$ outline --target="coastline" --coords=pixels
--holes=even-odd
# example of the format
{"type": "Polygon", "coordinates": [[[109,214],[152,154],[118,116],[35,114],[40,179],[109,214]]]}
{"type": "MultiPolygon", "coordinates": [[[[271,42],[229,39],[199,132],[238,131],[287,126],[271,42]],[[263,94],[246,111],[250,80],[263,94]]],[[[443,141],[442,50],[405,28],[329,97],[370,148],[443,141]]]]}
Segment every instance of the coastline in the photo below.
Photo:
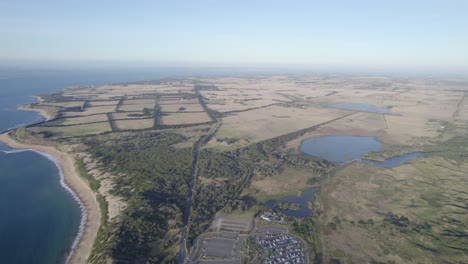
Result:
{"type": "Polygon", "coordinates": [[[32,108],[31,109],[31,105],[25,105],[27,106],[22,106],[17,108],[18,110],[27,111],[32,111],[37,112],[42,116],[46,119],[43,121],[47,121],[52,119],[52,116],[46,111],[42,109],[32,108]]]}
{"type": "Polygon", "coordinates": [[[99,205],[95,197],[93,192],[90,188],[85,179],[80,176],[76,170],[74,164],[74,159],[70,154],[60,151],[53,147],[49,146],[26,144],[17,141],[6,133],[0,134],[0,141],[13,148],[18,149],[29,149],[44,153],[51,156],[56,159],[57,163],[63,173],[64,180],[67,186],[70,187],[77,196],[83,205],[85,212],[84,216],[86,216],[84,228],[82,234],[78,234],[79,239],[75,248],[71,250],[71,255],[67,256],[69,261],[67,262],[74,264],[85,263],[91,252],[93,244],[100,226],[101,216],[99,205]]]}
{"type": "MultiPolygon", "coordinates": [[[[33,104],[27,104],[29,105],[24,105],[17,108],[18,110],[27,111],[32,111],[37,112],[42,116],[46,119],[43,121],[48,121],[52,119],[52,116],[46,111],[42,109],[36,108],[32,108],[31,105],[33,104]]],[[[45,101],[44,100],[41,96],[36,96],[32,96],[38,101],[36,102],[40,104],[45,101]]]]}

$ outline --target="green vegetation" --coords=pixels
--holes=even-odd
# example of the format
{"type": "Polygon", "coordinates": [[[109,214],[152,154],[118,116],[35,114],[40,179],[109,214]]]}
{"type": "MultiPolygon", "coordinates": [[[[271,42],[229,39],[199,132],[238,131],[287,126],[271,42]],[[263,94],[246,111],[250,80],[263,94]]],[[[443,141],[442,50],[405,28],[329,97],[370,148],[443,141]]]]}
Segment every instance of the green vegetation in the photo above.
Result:
{"type": "Polygon", "coordinates": [[[85,164],[82,158],[81,159],[77,159],[75,162],[75,166],[79,174],[88,181],[88,183],[91,189],[95,192],[99,189],[100,185],[100,182],[91,175],[86,169],[85,164]]]}
{"type": "Polygon", "coordinates": [[[218,152],[206,149],[200,151],[198,166],[200,176],[207,178],[212,178],[216,180],[207,185],[197,181],[195,188],[195,195],[191,220],[190,235],[191,240],[207,229],[216,212],[224,208],[228,211],[235,209],[246,209],[250,203],[237,199],[245,186],[249,182],[250,178],[253,174],[254,165],[267,158],[265,154],[260,151],[255,144],[254,146],[229,152],[218,152]],[[220,181],[216,179],[224,179],[220,181]]]}
{"type": "Polygon", "coordinates": [[[320,239],[320,231],[318,226],[317,221],[314,215],[312,215],[307,218],[303,219],[299,219],[294,222],[291,227],[290,230],[292,233],[297,235],[303,239],[307,244],[309,254],[309,258],[311,263],[323,263],[322,245],[320,239]]]}
{"type": "Polygon", "coordinates": [[[101,218],[100,227],[93,246],[93,250],[90,256],[90,262],[93,262],[93,259],[103,251],[106,240],[106,236],[105,234],[109,232],[108,219],[108,205],[105,199],[98,191],[99,187],[101,186],[100,182],[89,173],[86,168],[83,159],[77,159],[75,162],[75,166],[79,174],[80,175],[87,180],[90,187],[94,192],[98,201],[101,212],[101,218]]]}
{"type": "Polygon", "coordinates": [[[394,256],[398,256],[400,262],[410,262],[414,261],[444,263],[463,263],[467,261],[466,250],[468,243],[468,233],[466,232],[468,208],[465,203],[468,199],[466,179],[468,137],[463,135],[454,135],[445,142],[434,142],[430,145],[421,146],[427,153],[416,161],[391,169],[385,169],[363,164],[355,164],[339,172],[328,185],[330,191],[319,195],[322,208],[326,209],[317,221],[320,225],[320,235],[327,250],[326,259],[337,258],[336,252],[343,250],[342,258],[363,261],[362,256],[367,255],[369,260],[384,262],[395,261],[394,256]],[[359,254],[355,249],[350,250],[351,245],[359,245],[359,254]],[[336,199],[337,194],[347,199],[336,199]],[[338,222],[331,219],[346,219],[338,222]]]}
{"type": "Polygon", "coordinates": [[[262,255],[262,248],[256,243],[254,238],[252,237],[248,237],[243,241],[241,249],[241,263],[244,264],[252,264],[261,263],[262,255]]]}
{"type": "Polygon", "coordinates": [[[125,263],[139,261],[154,263],[167,262],[175,257],[172,249],[178,242],[179,236],[169,232],[182,227],[182,216],[185,206],[191,172],[192,148],[175,148],[170,146],[186,140],[182,136],[171,133],[135,133],[131,135],[115,139],[97,137],[84,141],[89,147],[90,153],[115,175],[119,175],[115,181],[114,193],[126,199],[128,203],[128,207],[118,221],[110,223],[107,228],[100,233],[100,237],[95,248],[90,263],[99,263],[104,261],[108,256],[112,257],[115,263],[125,263]]]}

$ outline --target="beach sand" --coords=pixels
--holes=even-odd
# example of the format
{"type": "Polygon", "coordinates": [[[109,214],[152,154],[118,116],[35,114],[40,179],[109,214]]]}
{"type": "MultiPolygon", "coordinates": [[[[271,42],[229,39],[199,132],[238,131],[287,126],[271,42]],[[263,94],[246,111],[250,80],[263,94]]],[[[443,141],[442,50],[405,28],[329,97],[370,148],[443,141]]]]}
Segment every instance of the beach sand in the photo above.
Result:
{"type": "Polygon", "coordinates": [[[44,120],[46,121],[52,119],[52,116],[46,111],[42,109],[35,108],[31,108],[30,105],[26,105],[28,106],[24,106],[18,107],[19,110],[28,111],[33,111],[37,112],[46,119],[44,120]]]}
{"type": "Polygon", "coordinates": [[[70,259],[69,263],[85,263],[92,250],[92,247],[98,231],[101,219],[101,215],[99,205],[92,191],[87,183],[77,172],[74,165],[74,160],[72,156],[53,147],[48,146],[24,144],[17,141],[5,133],[0,135],[0,140],[9,146],[16,149],[32,149],[52,155],[59,161],[67,184],[77,195],[86,208],[87,212],[87,219],[84,232],[79,242],[70,259]]]}

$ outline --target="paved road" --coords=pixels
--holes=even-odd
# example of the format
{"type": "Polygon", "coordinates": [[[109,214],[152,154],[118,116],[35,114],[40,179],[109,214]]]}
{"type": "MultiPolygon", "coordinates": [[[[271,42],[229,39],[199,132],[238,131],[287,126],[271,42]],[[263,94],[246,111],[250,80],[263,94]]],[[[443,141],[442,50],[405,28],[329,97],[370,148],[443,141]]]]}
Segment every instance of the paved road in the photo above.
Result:
{"type": "Polygon", "coordinates": [[[182,232],[182,236],[181,236],[179,253],[177,261],[178,264],[182,264],[186,262],[187,258],[187,252],[186,241],[188,233],[188,225],[189,227],[191,209],[193,201],[193,190],[196,180],[198,169],[197,165],[199,153],[200,146],[214,133],[215,133],[217,129],[221,124],[218,119],[217,122],[210,130],[207,134],[200,137],[195,146],[193,153],[194,159],[193,158],[191,180],[189,185],[189,189],[187,201],[183,219],[184,226],[182,232]]]}
{"type": "Polygon", "coordinates": [[[188,196],[183,220],[184,226],[181,238],[179,254],[177,263],[181,264],[185,263],[187,250],[186,245],[186,241],[188,232],[188,228],[190,217],[191,208],[193,201],[193,190],[196,179],[198,169],[197,165],[199,153],[199,149],[203,141],[206,136],[202,136],[197,142],[194,149],[194,157],[192,165],[192,174],[190,183],[189,188],[188,196]]]}

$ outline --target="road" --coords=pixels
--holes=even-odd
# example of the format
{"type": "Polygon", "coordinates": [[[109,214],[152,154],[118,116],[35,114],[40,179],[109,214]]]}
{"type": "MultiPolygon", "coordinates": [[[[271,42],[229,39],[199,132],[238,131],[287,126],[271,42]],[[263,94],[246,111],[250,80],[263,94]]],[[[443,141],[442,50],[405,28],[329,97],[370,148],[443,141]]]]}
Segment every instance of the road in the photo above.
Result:
{"type": "Polygon", "coordinates": [[[204,140],[203,140],[206,136],[204,135],[198,140],[194,148],[193,155],[194,156],[192,164],[192,172],[187,201],[183,219],[183,223],[184,225],[181,238],[179,254],[177,263],[181,264],[185,263],[187,249],[186,246],[186,242],[190,217],[191,208],[193,203],[193,190],[195,183],[198,169],[197,165],[199,153],[199,149],[204,140]]]}
{"type": "Polygon", "coordinates": [[[184,213],[183,222],[184,226],[182,232],[180,243],[179,256],[178,254],[177,263],[182,264],[186,262],[187,249],[186,244],[186,240],[188,235],[190,219],[191,208],[193,203],[193,189],[196,181],[198,169],[197,165],[199,153],[200,146],[205,143],[205,140],[209,139],[212,135],[217,129],[220,125],[219,119],[217,122],[210,130],[206,135],[201,136],[195,145],[193,152],[192,173],[190,182],[185,212],[184,213]]]}

